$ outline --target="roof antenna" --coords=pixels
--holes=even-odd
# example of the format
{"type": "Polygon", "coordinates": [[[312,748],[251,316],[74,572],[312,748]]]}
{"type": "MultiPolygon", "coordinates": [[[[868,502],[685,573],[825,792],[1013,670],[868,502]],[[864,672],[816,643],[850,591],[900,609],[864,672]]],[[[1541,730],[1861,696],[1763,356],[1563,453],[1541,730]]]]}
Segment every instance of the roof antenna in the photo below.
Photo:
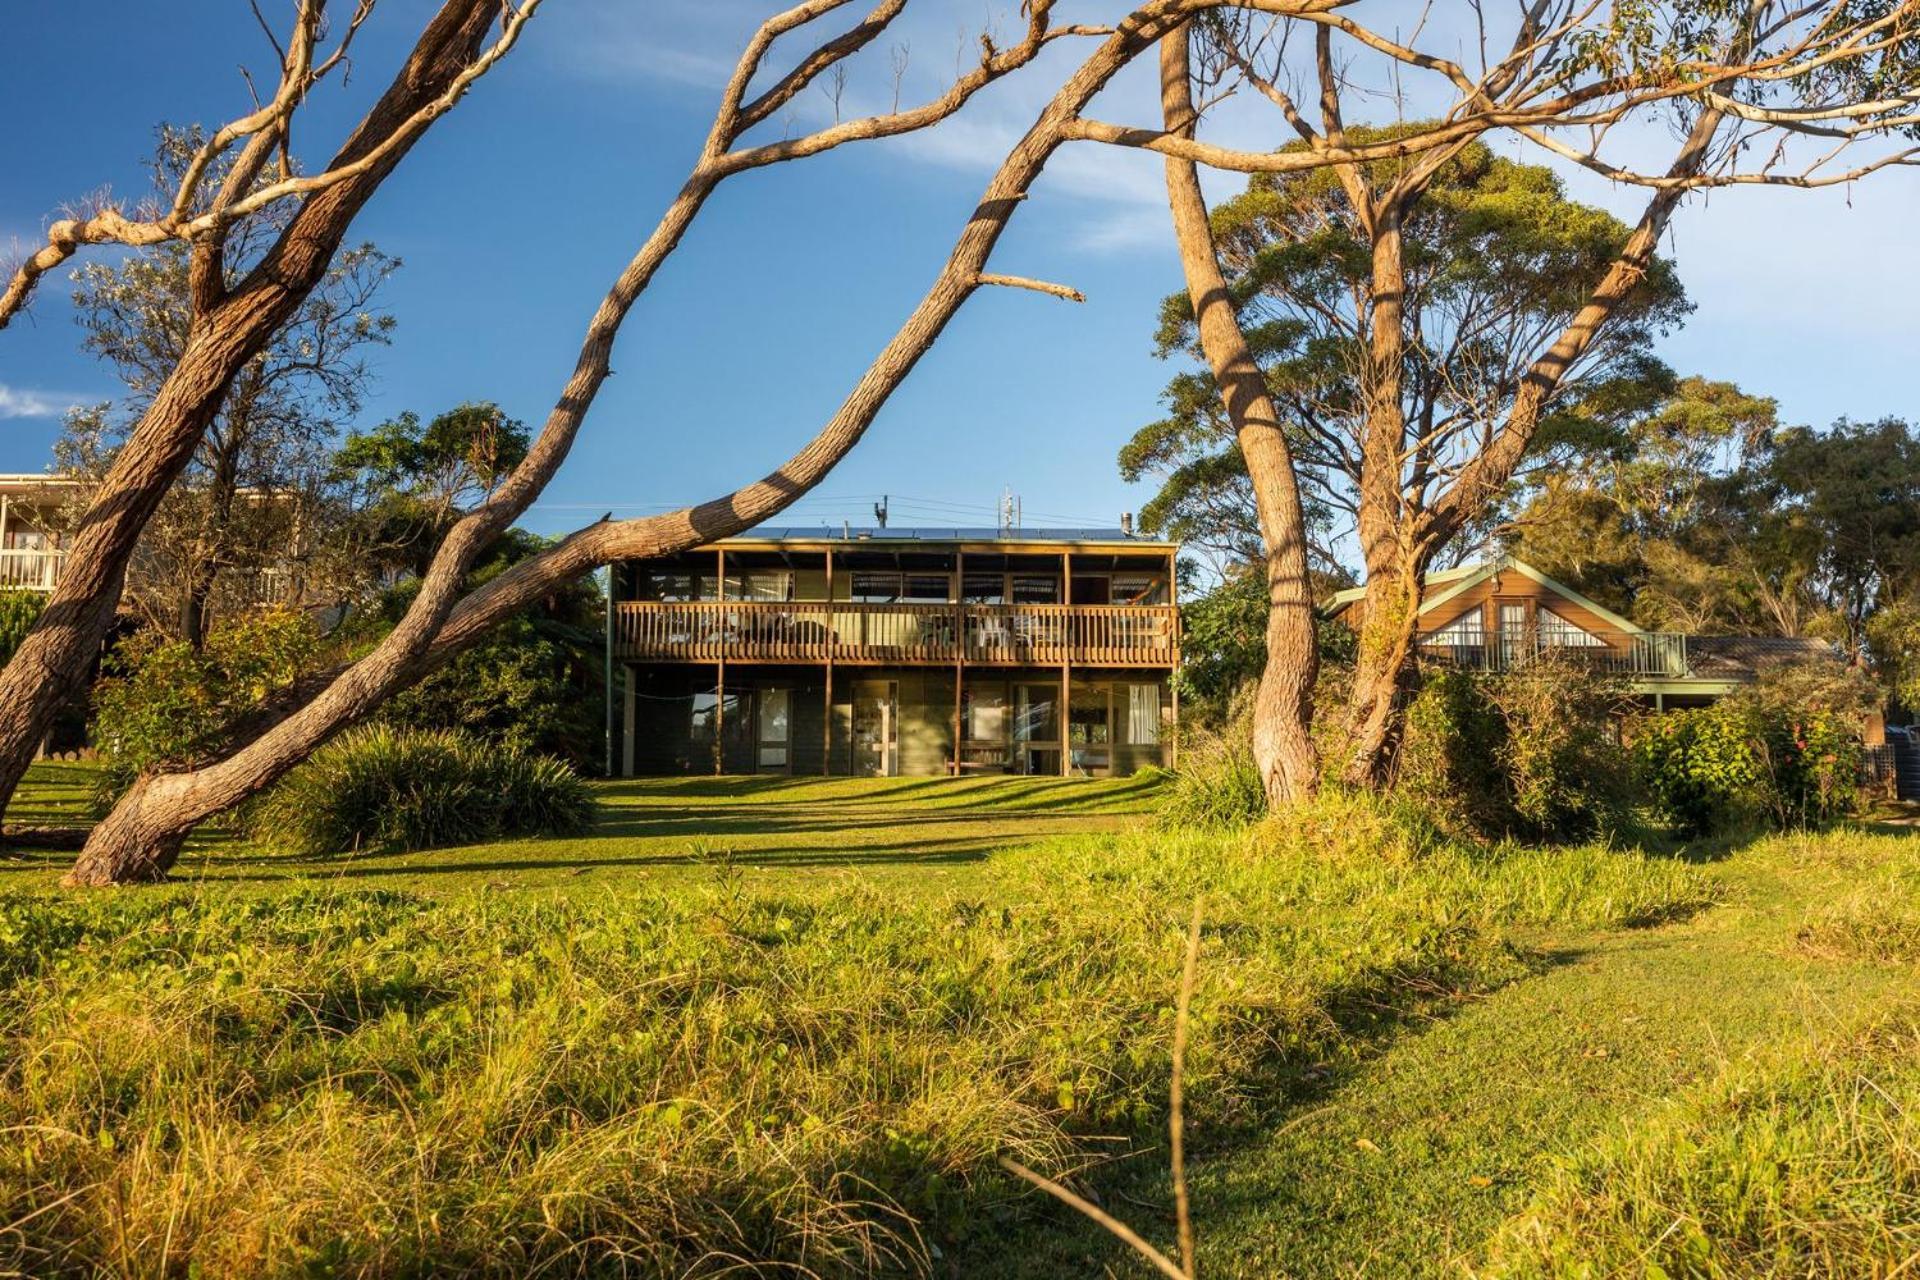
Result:
{"type": "Polygon", "coordinates": [[[888,495],[883,495],[880,501],[873,506],[874,514],[879,528],[883,529],[887,527],[888,515],[888,495]]]}
{"type": "Polygon", "coordinates": [[[1000,533],[1005,536],[1021,526],[1021,499],[1008,486],[1003,492],[1000,502],[1000,533]]]}

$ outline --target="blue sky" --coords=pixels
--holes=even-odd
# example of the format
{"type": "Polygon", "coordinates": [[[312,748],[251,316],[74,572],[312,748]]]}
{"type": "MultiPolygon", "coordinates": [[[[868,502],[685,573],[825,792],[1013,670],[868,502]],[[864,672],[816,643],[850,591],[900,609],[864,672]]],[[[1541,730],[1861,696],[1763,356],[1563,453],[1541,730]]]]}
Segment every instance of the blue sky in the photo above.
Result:
{"type": "MultiPolygon", "coordinates": [[[[752,24],[776,5],[742,0],[550,0],[513,54],[417,148],[360,219],[356,233],[406,262],[385,296],[400,328],[381,354],[364,421],[486,398],[537,425],[571,365],[586,317],[681,181],[709,121],[720,79],[752,24]]],[[[611,379],[563,473],[525,523],[542,532],[706,498],[762,473],[807,440],[933,277],[1000,153],[1025,125],[1064,64],[1066,49],[994,89],[940,130],[749,174],[725,185],[623,330],[611,379]]],[[[894,494],[894,523],[986,523],[1003,487],[1022,494],[1029,524],[1112,521],[1147,495],[1120,482],[1112,456],[1136,425],[1153,418],[1168,369],[1149,352],[1157,299],[1179,285],[1155,159],[1081,145],[1058,160],[996,254],[996,270],[1063,281],[1088,294],[1082,307],[1013,290],[982,290],[889,404],[867,439],[790,521],[865,521],[878,494],[894,494]]],[[[1920,206],[1920,177],[1905,171],[1825,193],[1736,189],[1693,201],[1676,220],[1670,246],[1699,311],[1663,351],[1673,365],[1778,397],[1791,421],[1919,414],[1910,300],[1920,289],[1912,210],[1920,206]]],[[[0,249],[33,244],[62,205],[105,187],[133,196],[156,123],[222,120],[247,107],[241,64],[264,85],[271,57],[242,0],[196,0],[161,19],[151,0],[102,0],[81,21],[44,0],[12,7],[0,51],[0,249]]],[[[0,334],[0,471],[43,470],[62,406],[114,395],[113,376],[81,353],[63,276],[44,285],[31,313],[0,334]]],[[[429,7],[423,0],[384,0],[362,38],[351,84],[322,88],[301,137],[316,160],[370,101],[429,7]]],[[[1014,30],[1008,0],[915,0],[901,35],[911,48],[904,96],[935,87],[984,18],[1014,30]]],[[[1151,67],[1119,80],[1099,105],[1104,118],[1151,123],[1151,67]]],[[[848,111],[884,106],[893,89],[882,49],[851,73],[848,111]]],[[[1218,136],[1246,145],[1277,145],[1276,118],[1231,108],[1218,136]]],[[[1641,195],[1574,172],[1575,194],[1633,217],[1641,195]]],[[[1093,20],[1123,6],[1068,0],[1063,15],[1093,20]]],[[[797,127],[831,111],[818,92],[803,101],[797,127]]]]}

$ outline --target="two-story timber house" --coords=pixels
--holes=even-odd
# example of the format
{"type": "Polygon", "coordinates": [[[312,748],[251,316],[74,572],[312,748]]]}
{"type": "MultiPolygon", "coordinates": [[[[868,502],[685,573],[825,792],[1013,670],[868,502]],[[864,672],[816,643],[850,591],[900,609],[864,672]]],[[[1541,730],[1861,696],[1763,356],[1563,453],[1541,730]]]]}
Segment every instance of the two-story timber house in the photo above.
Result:
{"type": "Polygon", "coordinates": [[[794,529],[761,529],[665,559],[615,564],[609,612],[609,735],[616,773],[762,773],[885,776],[985,772],[1070,776],[1120,775],[1169,760],[1180,634],[1174,583],[1176,545],[1103,529],[794,529]]]}

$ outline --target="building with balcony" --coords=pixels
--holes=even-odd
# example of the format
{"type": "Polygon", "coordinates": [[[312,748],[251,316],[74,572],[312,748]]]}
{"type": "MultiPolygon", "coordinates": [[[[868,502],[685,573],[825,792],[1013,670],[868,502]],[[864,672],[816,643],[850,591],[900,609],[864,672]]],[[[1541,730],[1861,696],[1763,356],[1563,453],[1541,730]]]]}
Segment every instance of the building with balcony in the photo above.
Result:
{"type": "Polygon", "coordinates": [[[618,774],[763,773],[886,776],[983,772],[1075,776],[1116,776],[1169,761],[1180,634],[1174,580],[1176,544],[1100,530],[876,529],[764,529],[667,558],[613,565],[608,619],[610,735],[618,774]]]}
{"type": "Polygon", "coordinates": [[[78,481],[63,477],[29,474],[0,474],[0,589],[21,589],[50,592],[57,580],[65,554],[62,544],[62,508],[78,491],[78,481]]]}
{"type": "MultiPolygon", "coordinates": [[[[1837,661],[1838,653],[1825,641],[1786,637],[1702,636],[1645,630],[1518,559],[1506,556],[1431,574],[1424,580],[1416,636],[1418,655],[1425,661],[1496,673],[1519,671],[1547,656],[1579,662],[1620,678],[1627,688],[1649,706],[1659,710],[1705,705],[1753,681],[1767,668],[1810,661],[1837,661]]],[[[1335,593],[1324,610],[1328,616],[1359,627],[1364,588],[1335,593]]]]}

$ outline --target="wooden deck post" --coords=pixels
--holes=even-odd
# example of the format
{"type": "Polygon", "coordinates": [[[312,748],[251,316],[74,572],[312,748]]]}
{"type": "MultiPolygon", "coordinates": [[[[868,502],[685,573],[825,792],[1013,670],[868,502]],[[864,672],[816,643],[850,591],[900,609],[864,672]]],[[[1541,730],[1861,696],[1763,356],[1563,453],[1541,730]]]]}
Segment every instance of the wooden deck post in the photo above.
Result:
{"type": "Polygon", "coordinates": [[[715,741],[713,755],[713,770],[715,777],[724,773],[725,693],[725,661],[722,657],[716,664],[715,741]]]}
{"type": "Polygon", "coordinates": [[[603,678],[605,705],[605,775],[610,778],[615,776],[615,744],[614,657],[616,593],[615,589],[617,570],[616,564],[608,564],[607,569],[603,678]]]}
{"type": "Polygon", "coordinates": [[[834,571],[832,546],[828,545],[825,552],[826,637],[825,678],[823,726],[823,776],[832,776],[832,751],[834,722],[833,695],[834,654],[837,637],[837,624],[834,608],[834,571]]]}
{"type": "MultiPolygon", "coordinates": [[[[1179,718],[1178,649],[1176,644],[1171,646],[1173,650],[1174,664],[1170,674],[1169,687],[1171,702],[1171,738],[1169,767],[1176,770],[1178,766],[1181,729],[1179,718]]],[[[1177,552],[1170,551],[1168,555],[1169,576],[1167,597],[1169,605],[1174,611],[1169,623],[1177,637],[1179,627],[1177,587],[1177,552]]]]}
{"type": "Polygon", "coordinates": [[[951,575],[951,597],[953,601],[953,629],[955,650],[952,728],[952,776],[959,777],[963,773],[962,732],[962,717],[963,679],[966,645],[966,623],[964,595],[964,549],[956,549],[955,565],[951,575]]]}
{"type": "Polygon", "coordinates": [[[1073,645],[1072,584],[1072,552],[1063,551],[1063,565],[1061,602],[1064,607],[1061,614],[1062,626],[1061,687],[1059,714],[1058,718],[1061,752],[1061,777],[1071,776],[1071,734],[1070,730],[1071,682],[1071,665],[1073,645]]]}

